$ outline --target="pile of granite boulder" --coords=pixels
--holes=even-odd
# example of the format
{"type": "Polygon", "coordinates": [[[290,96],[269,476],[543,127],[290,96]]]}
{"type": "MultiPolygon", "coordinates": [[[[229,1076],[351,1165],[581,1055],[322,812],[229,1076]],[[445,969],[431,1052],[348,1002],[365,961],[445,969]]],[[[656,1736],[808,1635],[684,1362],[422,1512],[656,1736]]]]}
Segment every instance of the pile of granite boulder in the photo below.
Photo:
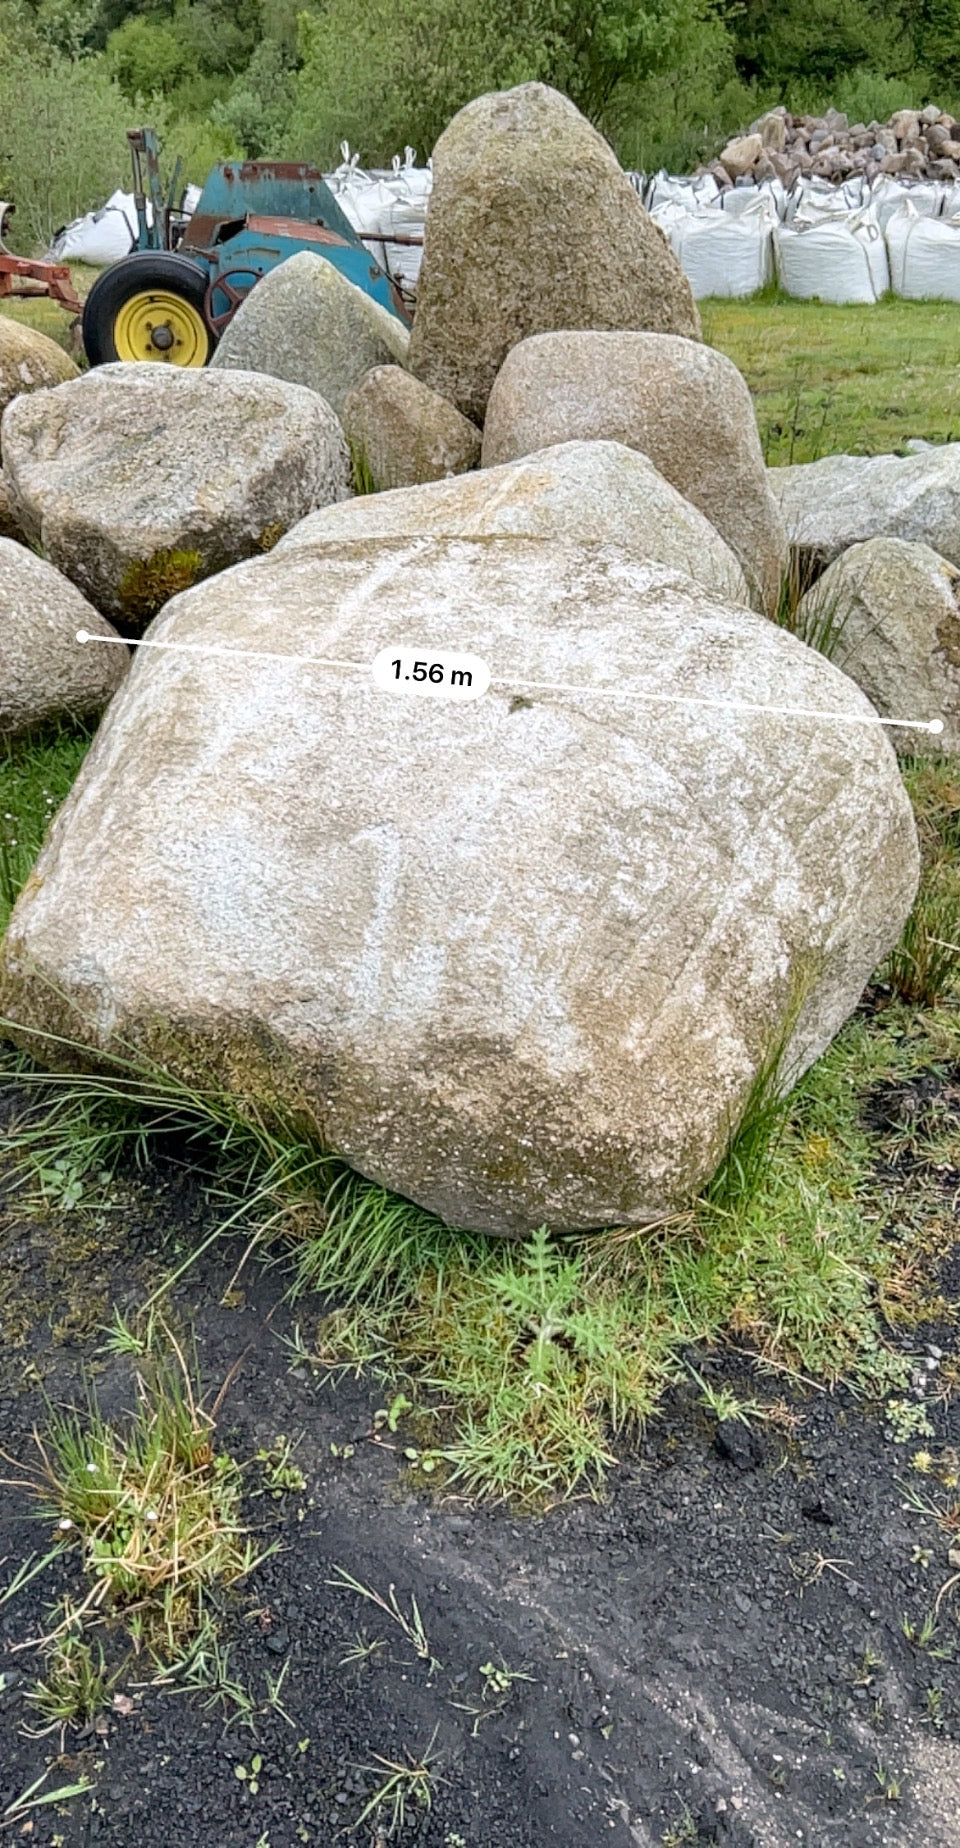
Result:
{"type": "Polygon", "coordinates": [[[920,110],[902,109],[885,122],[850,123],[846,114],[830,108],[824,115],[794,115],[781,105],[755,120],[744,135],[731,139],[708,168],[723,189],[747,179],[757,182],[778,177],[787,188],[802,174],[837,182],[862,174],[871,179],[880,174],[939,180],[960,179],[960,122],[932,103],[920,110]]]}

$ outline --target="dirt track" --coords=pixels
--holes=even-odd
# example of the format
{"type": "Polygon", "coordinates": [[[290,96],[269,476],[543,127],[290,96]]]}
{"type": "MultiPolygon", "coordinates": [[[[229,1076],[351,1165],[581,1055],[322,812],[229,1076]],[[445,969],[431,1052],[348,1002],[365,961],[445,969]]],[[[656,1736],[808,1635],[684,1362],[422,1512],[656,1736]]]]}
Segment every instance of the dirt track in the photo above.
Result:
{"type": "MultiPolygon", "coordinates": [[[[606,1505],[577,1502],[538,1518],[427,1500],[404,1483],[400,1437],[372,1427],[386,1393],[372,1381],[318,1384],[281,1343],[298,1318],[309,1335],[311,1305],[288,1306],[281,1270],[244,1274],[242,1303],[219,1305],[239,1254],[216,1249],[185,1278],[176,1310],[196,1327],[204,1381],[212,1397],[242,1354],[219,1421],[220,1441],[242,1459],[283,1433],[296,1438],[305,1491],[250,1500],[249,1518],[283,1547],[223,1609],[232,1669],[260,1705],[255,1734],[185,1694],[137,1686],[148,1674],[134,1662],[121,1684],[134,1709],[107,1717],[103,1736],[68,1736],[51,1787],[84,1772],[97,1787],[62,1814],[40,1809],[26,1838],[44,1848],[162,1848],[197,1843],[326,1848],[355,1822],[378,1780],[376,1759],[436,1752],[430,1812],[411,1807],[399,1839],[432,1848],[575,1848],[719,1842],[742,1848],[900,1843],[922,1848],[960,1846],[960,1628],[948,1595],[931,1648],[952,1648],[949,1659],[905,1639],[903,1618],[920,1625],[950,1571],[945,1533],[902,1503],[915,1443],[892,1443],[877,1414],[844,1395],[784,1393],[782,1422],[720,1434],[694,1388],[672,1399],[616,1473],[606,1505]],[[369,1603],[328,1583],[338,1565],[383,1595],[392,1583],[405,1610],[415,1595],[438,1669],[432,1671],[369,1603]],[[486,1663],[522,1672],[503,1696],[483,1696],[486,1663]],[[341,1664],[360,1632],[385,1644],[366,1660],[341,1664]],[[266,1704],[266,1679],[287,1664],[280,1715],[266,1704]],[[262,1757],[256,1794],[235,1772],[262,1757]]],[[[0,1224],[0,1278],[18,1283],[0,1302],[0,1443],[23,1458],[48,1396],[79,1402],[106,1305],[137,1303],[155,1269],[196,1240],[206,1212],[195,1185],[150,1176],[92,1236],[89,1218],[33,1222],[9,1203],[0,1224]]],[[[37,1665],[30,1652],[4,1653],[42,1627],[44,1606],[79,1577],[66,1560],[0,1611],[0,1699],[0,1811],[58,1755],[59,1737],[27,1738],[24,1694],[37,1665]]],[[[50,1542],[20,1490],[0,1491],[0,1588],[27,1553],[50,1542]]],[[[699,1371],[770,1400],[781,1390],[737,1359],[714,1363],[697,1354],[699,1371]]],[[[130,1362],[99,1355],[98,1391],[108,1411],[131,1403],[130,1362]]],[[[960,1442],[960,1410],[937,1406],[931,1452],[960,1442]]],[[[951,1350],[952,1331],[928,1328],[910,1336],[910,1351],[951,1350]]],[[[369,1820],[350,1838],[365,1847],[387,1839],[369,1820]]]]}

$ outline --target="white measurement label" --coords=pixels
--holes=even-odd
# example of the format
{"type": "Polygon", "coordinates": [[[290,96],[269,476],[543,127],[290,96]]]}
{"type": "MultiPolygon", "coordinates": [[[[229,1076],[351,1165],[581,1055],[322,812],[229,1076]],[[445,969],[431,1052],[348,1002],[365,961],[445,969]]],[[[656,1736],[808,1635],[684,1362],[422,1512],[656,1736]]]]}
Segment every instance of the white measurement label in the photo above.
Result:
{"type": "Polygon", "coordinates": [[[371,664],[374,683],[382,690],[460,701],[477,700],[489,689],[491,676],[489,667],[479,656],[469,653],[393,644],[382,649],[371,664]]]}

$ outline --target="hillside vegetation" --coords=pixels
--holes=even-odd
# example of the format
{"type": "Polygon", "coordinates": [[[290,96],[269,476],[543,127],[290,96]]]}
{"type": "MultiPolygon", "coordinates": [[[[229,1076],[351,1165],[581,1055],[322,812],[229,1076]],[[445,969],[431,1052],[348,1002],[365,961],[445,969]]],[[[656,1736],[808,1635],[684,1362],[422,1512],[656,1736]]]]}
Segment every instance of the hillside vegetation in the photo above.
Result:
{"type": "Polygon", "coordinates": [[[334,165],[345,137],[369,165],[383,163],[409,143],[424,160],[451,113],[479,92],[535,78],[559,86],[609,136],[625,166],[687,168],[765,108],[782,101],[796,111],[836,106],[862,122],[932,100],[954,109],[960,96],[960,7],[957,0],[644,0],[492,0],[464,7],[458,0],[191,0],[0,0],[0,197],[17,200],[16,240],[23,249],[44,245],[57,227],[129,181],[125,129],[144,119],[158,124],[169,158],[182,153],[189,178],[200,181],[217,157],[277,155],[334,165]]]}

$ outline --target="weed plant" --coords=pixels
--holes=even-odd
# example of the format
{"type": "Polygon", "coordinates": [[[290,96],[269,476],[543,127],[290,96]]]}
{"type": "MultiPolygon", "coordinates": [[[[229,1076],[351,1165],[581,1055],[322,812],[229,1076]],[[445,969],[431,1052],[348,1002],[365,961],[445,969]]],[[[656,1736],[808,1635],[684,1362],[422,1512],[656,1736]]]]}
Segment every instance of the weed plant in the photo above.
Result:
{"type": "Polygon", "coordinates": [[[101,1713],[110,1707],[114,1691],[122,1675],[124,1664],[109,1668],[101,1639],[84,1635],[82,1627],[64,1632],[54,1640],[46,1656],[43,1675],[27,1696],[28,1702],[37,1715],[41,1732],[67,1727],[80,1728],[91,1725],[101,1713]]]}

